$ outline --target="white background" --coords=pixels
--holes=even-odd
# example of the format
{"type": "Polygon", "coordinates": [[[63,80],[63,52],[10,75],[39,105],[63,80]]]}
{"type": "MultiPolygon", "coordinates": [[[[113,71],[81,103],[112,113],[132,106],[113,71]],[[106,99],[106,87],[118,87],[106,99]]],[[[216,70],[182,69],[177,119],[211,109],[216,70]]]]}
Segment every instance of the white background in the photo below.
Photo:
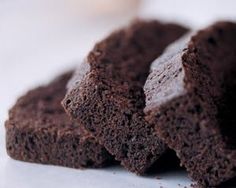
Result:
{"type": "MultiPolygon", "coordinates": [[[[105,10],[105,14],[101,15],[81,0],[0,0],[0,188],[12,188],[19,187],[24,188],[59,187],[107,188],[105,187],[122,188],[130,187],[139,188],[143,187],[152,188],[157,188],[163,186],[163,188],[171,188],[188,186],[192,183],[187,177],[186,172],[168,172],[157,174],[158,179],[154,177],[139,177],[126,171],[121,167],[117,167],[98,170],[78,170],[60,167],[32,164],[15,161],[9,158],[5,151],[5,137],[4,122],[7,117],[7,111],[14,103],[18,96],[22,95],[28,89],[47,82],[57,74],[77,65],[93,45],[95,41],[99,40],[113,29],[127,23],[128,20],[137,14],[141,17],[152,18],[158,18],[167,21],[176,21],[195,28],[200,28],[216,20],[225,18],[229,19],[236,20],[236,4],[234,0],[200,0],[196,1],[186,0],[149,0],[143,1],[140,7],[131,9],[130,7],[135,0],[120,0],[121,6],[123,2],[126,2],[122,9],[116,9],[105,10]]],[[[87,3],[96,1],[105,2],[106,0],[88,0],[87,3]]],[[[107,0],[111,4],[119,2],[118,1],[107,0]]]]}

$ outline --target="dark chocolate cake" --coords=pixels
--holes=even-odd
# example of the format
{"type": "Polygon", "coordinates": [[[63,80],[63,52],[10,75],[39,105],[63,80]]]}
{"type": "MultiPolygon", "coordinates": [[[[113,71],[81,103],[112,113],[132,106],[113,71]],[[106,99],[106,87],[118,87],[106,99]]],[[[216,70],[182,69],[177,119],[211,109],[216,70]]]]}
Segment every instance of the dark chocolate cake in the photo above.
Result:
{"type": "Polygon", "coordinates": [[[75,168],[88,167],[101,167],[110,163],[111,157],[105,149],[95,141],[95,139],[77,123],[70,121],[61,105],[61,101],[64,96],[66,91],[65,86],[72,73],[65,73],[46,86],[37,88],[28,92],[27,94],[20,98],[18,100],[9,113],[9,120],[5,123],[6,131],[6,146],[8,154],[13,158],[19,160],[38,163],[58,165],[75,168]]]}
{"type": "Polygon", "coordinates": [[[70,116],[84,126],[107,150],[129,170],[139,174],[143,173],[166,151],[166,145],[157,137],[153,127],[148,124],[145,120],[143,111],[145,104],[145,98],[143,90],[143,86],[148,75],[150,63],[161,54],[167,45],[174,41],[184,34],[188,29],[175,24],[165,24],[154,21],[136,21],[128,27],[113,33],[105,39],[95,45],[94,49],[90,52],[86,60],[81,66],[70,83],[68,92],[63,102],[64,107],[70,116]]]}
{"type": "Polygon", "coordinates": [[[162,56],[155,61],[152,66],[151,71],[144,88],[146,96],[146,120],[155,127],[159,137],[163,139],[168,146],[176,151],[177,155],[180,159],[183,166],[185,166],[191,177],[201,185],[206,186],[216,186],[223,182],[236,176],[236,24],[229,22],[219,22],[195,34],[191,37],[187,36],[181,39],[169,47],[162,56]]]}

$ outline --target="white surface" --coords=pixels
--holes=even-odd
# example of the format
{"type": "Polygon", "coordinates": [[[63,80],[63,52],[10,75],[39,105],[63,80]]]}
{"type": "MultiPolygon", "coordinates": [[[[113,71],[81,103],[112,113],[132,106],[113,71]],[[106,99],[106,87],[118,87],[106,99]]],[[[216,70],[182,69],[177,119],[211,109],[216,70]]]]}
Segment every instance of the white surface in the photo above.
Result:
{"type": "MultiPolygon", "coordinates": [[[[107,187],[120,188],[132,187],[137,188],[146,187],[150,188],[155,187],[171,188],[189,186],[191,182],[187,177],[186,172],[167,172],[155,175],[159,178],[152,177],[139,177],[126,171],[121,167],[97,170],[76,170],[67,168],[32,164],[15,161],[9,158],[5,151],[5,137],[4,122],[7,117],[7,111],[19,95],[23,94],[26,90],[42,83],[48,82],[52,78],[58,73],[75,65],[81,60],[96,40],[102,37],[112,29],[117,27],[125,21],[127,15],[131,17],[130,13],[120,18],[115,16],[108,18],[98,18],[93,16],[81,19],[81,15],[76,11],[76,3],[73,7],[73,0],[0,0],[0,88],[1,88],[0,101],[0,188],[16,188],[14,187],[28,188],[55,187],[60,188],[64,187],[105,188],[107,187]]],[[[233,1],[222,1],[223,3],[217,5],[220,1],[212,0],[207,2],[213,3],[213,8],[206,9],[201,6],[204,1],[173,1],[155,1],[147,0],[141,8],[141,16],[157,16],[170,20],[174,18],[190,23],[195,27],[200,27],[211,21],[217,17],[228,17],[235,18],[234,4],[233,1]],[[190,9],[198,2],[194,10],[190,9]],[[173,8],[173,2],[179,2],[175,4],[173,8]],[[183,5],[187,2],[188,7],[183,5]]]]}

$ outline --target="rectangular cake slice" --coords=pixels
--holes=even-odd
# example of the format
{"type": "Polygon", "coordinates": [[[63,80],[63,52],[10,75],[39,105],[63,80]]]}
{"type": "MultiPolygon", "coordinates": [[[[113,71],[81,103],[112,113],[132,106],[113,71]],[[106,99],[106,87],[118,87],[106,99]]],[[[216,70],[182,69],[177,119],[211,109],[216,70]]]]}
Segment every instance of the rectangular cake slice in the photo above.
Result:
{"type": "Polygon", "coordinates": [[[186,36],[170,46],[161,57],[153,62],[150,75],[149,75],[144,87],[146,98],[146,108],[145,106],[146,119],[151,125],[155,126],[158,136],[171,148],[175,150],[183,166],[185,166],[190,176],[200,184],[204,186],[215,186],[227,180],[236,176],[236,72],[236,24],[228,22],[219,22],[194,34],[186,36]]]}
{"type": "Polygon", "coordinates": [[[65,87],[67,82],[71,76],[71,71],[62,75],[57,78],[47,86],[39,87],[30,91],[26,94],[17,100],[16,104],[12,108],[9,113],[9,119],[7,120],[5,125],[6,129],[6,146],[8,154],[13,158],[19,160],[38,163],[58,165],[63,166],[76,168],[89,167],[101,167],[110,164],[112,158],[105,148],[99,144],[97,142],[85,129],[76,122],[72,122],[64,111],[63,107],[61,105],[61,101],[64,96],[66,91],[65,87]]]}
{"type": "Polygon", "coordinates": [[[63,102],[63,106],[71,117],[81,124],[113,155],[125,167],[129,170],[138,174],[144,173],[166,150],[166,146],[157,136],[152,126],[145,121],[143,111],[145,104],[145,98],[143,90],[143,86],[149,71],[149,67],[152,61],[162,53],[166,46],[177,39],[185,33],[187,29],[176,24],[165,24],[154,21],[136,21],[129,26],[113,33],[102,41],[97,43],[77,72],[69,85],[69,89],[63,102]]]}

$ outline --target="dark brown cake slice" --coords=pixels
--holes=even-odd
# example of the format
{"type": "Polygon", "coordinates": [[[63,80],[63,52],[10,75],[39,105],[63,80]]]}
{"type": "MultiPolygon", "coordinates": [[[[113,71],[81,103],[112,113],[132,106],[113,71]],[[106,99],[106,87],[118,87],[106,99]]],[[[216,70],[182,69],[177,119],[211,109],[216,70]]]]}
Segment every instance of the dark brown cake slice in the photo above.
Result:
{"type": "Polygon", "coordinates": [[[153,129],[144,119],[143,109],[145,105],[145,99],[143,90],[143,86],[149,71],[149,65],[155,58],[161,54],[165,47],[185,33],[187,29],[175,24],[163,24],[156,21],[137,21],[128,27],[113,33],[108,37],[95,45],[94,49],[90,52],[86,60],[79,69],[69,85],[69,90],[63,102],[64,107],[68,113],[94,135],[117,160],[121,161],[122,165],[131,171],[141,174],[145,172],[160,156],[167,149],[163,143],[156,135],[153,129]]]}
{"type": "Polygon", "coordinates": [[[153,63],[151,71],[144,88],[146,96],[146,105],[145,112],[147,116],[146,120],[156,127],[158,135],[167,143],[169,147],[175,150],[183,166],[185,166],[191,177],[200,184],[206,186],[215,186],[235,176],[236,176],[236,24],[228,22],[219,22],[191,36],[187,36],[169,47],[164,54],[153,63]]]}
{"type": "Polygon", "coordinates": [[[66,91],[65,86],[68,80],[71,76],[71,73],[65,73],[46,86],[37,88],[28,92],[27,94],[20,98],[18,100],[9,113],[9,120],[5,123],[6,131],[6,146],[8,154],[13,158],[19,160],[38,163],[58,165],[75,168],[88,167],[101,167],[110,163],[111,157],[105,149],[95,141],[95,139],[77,123],[71,122],[61,105],[61,101],[64,96],[66,91]]]}

